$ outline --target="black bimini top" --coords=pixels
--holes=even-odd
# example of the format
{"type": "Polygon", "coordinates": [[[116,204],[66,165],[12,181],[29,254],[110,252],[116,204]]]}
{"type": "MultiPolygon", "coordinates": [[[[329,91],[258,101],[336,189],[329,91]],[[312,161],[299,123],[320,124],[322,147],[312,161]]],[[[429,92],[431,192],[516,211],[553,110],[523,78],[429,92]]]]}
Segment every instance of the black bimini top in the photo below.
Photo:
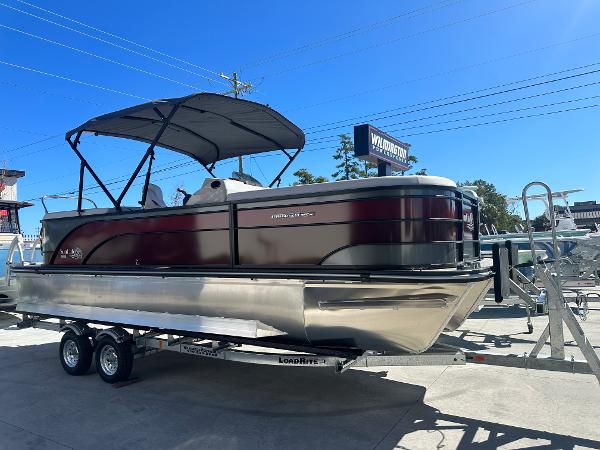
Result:
{"type": "Polygon", "coordinates": [[[229,158],[275,150],[300,149],[304,146],[305,140],[303,131],[280,114],[267,106],[253,102],[211,93],[199,93],[184,97],[152,101],[97,117],[66,133],[67,140],[79,133],[86,132],[135,140],[151,144],[160,135],[155,145],[188,155],[206,165],[229,158]],[[159,132],[167,124],[162,134],[159,132]]]}

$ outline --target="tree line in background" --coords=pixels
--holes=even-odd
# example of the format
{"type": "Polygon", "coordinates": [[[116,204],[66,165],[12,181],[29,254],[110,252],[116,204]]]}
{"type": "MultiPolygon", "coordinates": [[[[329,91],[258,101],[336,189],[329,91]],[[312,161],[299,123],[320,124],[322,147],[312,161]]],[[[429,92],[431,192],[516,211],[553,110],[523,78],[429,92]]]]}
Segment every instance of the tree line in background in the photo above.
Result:
{"type": "MultiPolygon", "coordinates": [[[[518,225],[523,225],[523,220],[515,211],[516,207],[510,208],[505,195],[498,193],[496,187],[491,183],[482,179],[471,180],[456,184],[463,187],[470,186],[482,200],[480,214],[482,226],[486,225],[491,232],[493,224],[497,230],[503,230],[514,233],[518,225]]],[[[335,172],[331,174],[333,181],[339,181],[373,177],[377,176],[377,164],[358,159],[354,154],[354,144],[351,138],[346,134],[341,134],[339,146],[332,157],[337,163],[335,167],[335,172]]],[[[314,175],[305,168],[301,168],[292,174],[298,179],[293,184],[307,184],[322,183],[330,181],[327,177],[320,175],[314,175]]],[[[532,221],[532,225],[536,231],[547,230],[549,226],[549,221],[543,213],[532,221]]],[[[408,170],[412,170],[419,160],[413,155],[408,155],[411,166],[408,170]]],[[[423,168],[408,175],[427,175],[427,170],[423,168]]],[[[406,175],[404,171],[394,173],[394,175],[406,175]]]]}

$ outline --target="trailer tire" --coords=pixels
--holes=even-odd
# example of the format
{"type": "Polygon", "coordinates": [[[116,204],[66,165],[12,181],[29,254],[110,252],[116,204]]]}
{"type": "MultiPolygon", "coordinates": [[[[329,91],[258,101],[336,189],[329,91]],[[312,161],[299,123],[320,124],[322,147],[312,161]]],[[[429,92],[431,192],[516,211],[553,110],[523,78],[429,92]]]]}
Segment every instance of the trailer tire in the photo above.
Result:
{"type": "Polygon", "coordinates": [[[133,354],[130,341],[118,343],[111,336],[104,336],[97,342],[95,353],[95,362],[98,373],[103,380],[108,383],[115,383],[121,381],[127,380],[131,372],[133,365],[133,354]]]}
{"type": "Polygon", "coordinates": [[[60,343],[59,352],[59,357],[64,370],[71,375],[81,375],[87,373],[91,365],[93,354],[93,350],[89,337],[82,335],[78,335],[72,331],[67,331],[63,336],[60,343]]]}

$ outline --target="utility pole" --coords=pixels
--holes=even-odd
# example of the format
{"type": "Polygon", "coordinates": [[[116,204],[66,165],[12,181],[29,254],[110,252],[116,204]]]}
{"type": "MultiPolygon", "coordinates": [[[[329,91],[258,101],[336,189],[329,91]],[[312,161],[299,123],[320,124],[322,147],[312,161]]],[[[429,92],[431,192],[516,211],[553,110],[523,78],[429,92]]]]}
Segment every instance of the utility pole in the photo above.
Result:
{"type": "MultiPolygon", "coordinates": [[[[219,75],[231,83],[233,89],[222,94],[227,95],[233,94],[236,99],[238,98],[240,94],[248,93],[252,91],[253,87],[251,83],[241,82],[238,78],[237,72],[233,72],[232,77],[230,77],[222,73],[219,75]]],[[[238,159],[239,167],[239,173],[243,175],[243,157],[239,155],[238,159]]]]}

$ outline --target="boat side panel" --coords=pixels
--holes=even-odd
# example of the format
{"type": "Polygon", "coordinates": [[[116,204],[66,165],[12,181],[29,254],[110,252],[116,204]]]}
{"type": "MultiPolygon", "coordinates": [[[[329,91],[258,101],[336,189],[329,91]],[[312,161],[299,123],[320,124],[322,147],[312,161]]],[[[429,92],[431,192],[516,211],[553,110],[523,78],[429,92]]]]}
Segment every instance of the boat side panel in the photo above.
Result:
{"type": "Polygon", "coordinates": [[[125,219],[99,220],[85,223],[68,234],[58,246],[50,260],[50,264],[144,264],[148,265],[161,264],[228,264],[230,256],[229,251],[229,212],[215,212],[209,213],[162,215],[155,217],[125,219]]]}
{"type": "MultiPolygon", "coordinates": [[[[345,248],[362,244],[398,244],[409,245],[420,242],[426,246],[433,241],[446,241],[448,246],[453,247],[457,236],[456,224],[451,222],[423,222],[419,223],[407,222],[358,222],[354,223],[290,227],[270,227],[238,230],[239,261],[241,265],[301,264],[318,265],[332,254],[345,248]]],[[[438,261],[438,264],[451,263],[456,261],[438,261]]],[[[376,265],[377,261],[368,261],[376,265]]]]}
{"type": "Polygon", "coordinates": [[[266,226],[309,225],[313,224],[342,222],[404,220],[432,219],[459,219],[456,201],[453,199],[433,197],[397,197],[392,198],[358,199],[358,200],[311,205],[302,205],[297,207],[263,208],[246,209],[238,208],[238,227],[243,228],[266,226]]]}
{"type": "Polygon", "coordinates": [[[462,225],[456,198],[429,196],[405,196],[353,200],[282,207],[265,207],[258,203],[251,209],[245,204],[238,212],[238,252],[240,265],[259,265],[282,264],[287,265],[406,266],[452,265],[457,263],[457,243],[462,225]]]}
{"type": "Polygon", "coordinates": [[[177,232],[137,233],[119,235],[100,244],[96,249],[92,249],[82,263],[93,265],[124,265],[128,266],[141,265],[168,265],[176,261],[178,265],[199,265],[228,266],[230,262],[229,245],[229,232],[221,230],[211,230],[207,231],[177,232]]]}
{"type": "MultiPolygon", "coordinates": [[[[418,195],[411,195],[403,188],[395,197],[387,190],[382,198],[379,192],[373,192],[374,198],[361,197],[322,201],[318,198],[298,198],[296,204],[272,206],[272,202],[247,202],[229,205],[228,211],[214,209],[216,205],[208,205],[184,214],[180,208],[163,209],[159,212],[147,211],[145,217],[138,212],[120,215],[113,214],[76,225],[78,218],[65,224],[73,227],[51,255],[45,255],[46,263],[62,265],[125,265],[266,266],[302,266],[405,267],[454,266],[467,257],[477,257],[473,244],[464,241],[474,238],[472,229],[466,228],[465,222],[473,219],[473,211],[460,196],[450,196],[443,192],[418,190],[418,195]]],[[[49,231],[54,225],[54,220],[46,220],[49,231]]]]}

